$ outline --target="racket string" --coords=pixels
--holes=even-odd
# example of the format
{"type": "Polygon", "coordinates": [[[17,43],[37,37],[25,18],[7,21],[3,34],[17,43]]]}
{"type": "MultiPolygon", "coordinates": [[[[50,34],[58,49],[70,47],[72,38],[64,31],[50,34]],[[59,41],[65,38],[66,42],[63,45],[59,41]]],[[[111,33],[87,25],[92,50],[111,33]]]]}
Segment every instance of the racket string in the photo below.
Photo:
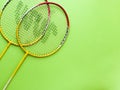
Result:
{"type": "Polygon", "coordinates": [[[44,32],[46,25],[47,27],[48,19],[48,9],[47,5],[43,5],[45,6],[41,6],[39,9],[39,7],[35,9],[36,10],[31,10],[28,15],[25,15],[25,16],[22,20],[20,27],[19,34],[20,40],[21,42],[19,43],[23,44],[21,45],[28,44],[35,41],[35,40],[39,39],[40,35],[44,34],[41,32],[44,32]],[[36,12],[34,11],[39,12],[41,13],[33,14],[33,11],[36,12]],[[39,17],[40,16],[42,17],[39,17]]]}

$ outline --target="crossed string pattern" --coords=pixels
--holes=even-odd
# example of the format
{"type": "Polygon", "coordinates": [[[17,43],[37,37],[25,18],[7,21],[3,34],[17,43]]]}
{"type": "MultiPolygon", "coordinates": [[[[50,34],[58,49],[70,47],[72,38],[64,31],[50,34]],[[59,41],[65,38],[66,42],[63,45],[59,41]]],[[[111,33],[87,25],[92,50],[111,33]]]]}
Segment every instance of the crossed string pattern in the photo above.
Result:
{"type": "Polygon", "coordinates": [[[18,44],[25,53],[25,54],[16,68],[8,80],[3,89],[4,90],[6,90],[10,83],[25,60],[28,55],[30,55],[36,57],[46,57],[51,55],[55,53],[62,47],[66,40],[69,32],[70,25],[68,16],[66,12],[62,6],[56,3],[46,1],[46,2],[41,3],[27,11],[20,20],[16,21],[18,22],[16,33],[16,39],[18,44]],[[46,16],[48,17],[45,17],[46,16]],[[44,17],[46,18],[43,18],[44,17]]]}

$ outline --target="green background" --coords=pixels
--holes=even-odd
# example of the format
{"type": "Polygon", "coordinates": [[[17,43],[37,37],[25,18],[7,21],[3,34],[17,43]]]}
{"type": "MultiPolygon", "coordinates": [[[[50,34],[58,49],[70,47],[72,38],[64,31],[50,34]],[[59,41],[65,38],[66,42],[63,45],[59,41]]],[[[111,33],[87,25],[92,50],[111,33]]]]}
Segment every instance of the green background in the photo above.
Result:
{"type": "MultiPolygon", "coordinates": [[[[68,38],[67,41],[62,49],[58,52],[52,56],[45,58],[37,58],[29,56],[28,57],[9,86],[7,90],[120,90],[120,24],[120,0],[48,0],[51,1],[56,2],[62,5],[66,10],[68,12],[71,24],[70,33],[68,38]]],[[[1,59],[0,64],[0,90],[2,90],[3,87],[11,74],[17,65],[24,54],[24,53],[19,47],[11,46],[10,48],[3,58],[1,59]]],[[[1,36],[0,38],[0,51],[1,53],[3,49],[7,43],[1,36]]]]}

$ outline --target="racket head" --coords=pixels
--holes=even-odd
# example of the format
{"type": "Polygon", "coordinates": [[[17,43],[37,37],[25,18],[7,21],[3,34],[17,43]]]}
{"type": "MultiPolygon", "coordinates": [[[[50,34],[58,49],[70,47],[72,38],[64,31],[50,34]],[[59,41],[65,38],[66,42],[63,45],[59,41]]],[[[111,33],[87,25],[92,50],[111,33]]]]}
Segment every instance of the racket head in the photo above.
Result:
{"type": "MultiPolygon", "coordinates": [[[[18,26],[17,32],[16,33],[18,42],[20,46],[23,50],[25,52],[32,56],[39,57],[46,57],[51,55],[55,53],[62,47],[66,40],[69,32],[70,24],[69,20],[68,15],[64,8],[58,4],[51,2],[45,2],[38,5],[41,6],[48,5],[50,8],[50,23],[45,34],[38,42],[31,46],[27,46],[27,47],[22,45],[23,39],[25,39],[20,36],[24,34],[25,30],[23,31],[19,31],[21,30],[21,26],[18,26]],[[24,33],[21,33],[22,32],[24,33]]],[[[36,34],[33,34],[35,37],[37,33],[34,33],[36,34]]],[[[29,40],[29,36],[27,39],[29,40]]]]}
{"type": "Polygon", "coordinates": [[[16,29],[18,25],[20,20],[23,16],[28,10],[36,5],[41,2],[48,1],[46,0],[34,0],[36,1],[32,0],[9,0],[9,4],[3,9],[1,16],[1,33],[4,38],[9,42],[14,45],[18,46],[19,45],[16,38],[16,29]],[[31,2],[33,3],[28,3],[31,2]]]}

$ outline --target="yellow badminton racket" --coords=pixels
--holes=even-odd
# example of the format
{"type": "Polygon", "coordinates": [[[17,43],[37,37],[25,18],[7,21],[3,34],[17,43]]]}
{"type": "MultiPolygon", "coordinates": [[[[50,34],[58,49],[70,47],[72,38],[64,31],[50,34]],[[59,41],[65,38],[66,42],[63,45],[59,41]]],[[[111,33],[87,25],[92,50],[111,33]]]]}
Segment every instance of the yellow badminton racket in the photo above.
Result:
{"type": "MultiPolygon", "coordinates": [[[[6,52],[7,50],[10,46],[11,45],[19,46],[19,45],[16,39],[16,28],[20,20],[27,11],[29,11],[29,9],[33,7],[39,3],[43,1],[48,1],[46,0],[10,0],[9,4],[4,8],[4,10],[1,15],[1,33],[4,38],[8,43],[6,47],[4,49],[0,56],[0,60],[6,52]],[[32,3],[29,3],[30,2],[32,3]]],[[[26,23],[26,26],[29,26],[30,24],[30,22],[26,23]]],[[[30,44],[28,44],[29,45],[31,44],[35,42],[35,39],[34,42],[29,42],[30,44]]],[[[45,22],[47,23],[50,21],[48,20],[45,22]]],[[[42,17],[45,18],[49,18],[47,17],[42,17]]],[[[35,16],[34,13],[33,16],[35,16]]],[[[46,27],[48,26],[43,26],[46,27]]],[[[26,45],[27,46],[27,43],[26,45]]]]}
{"type": "Polygon", "coordinates": [[[22,19],[18,26],[17,31],[17,39],[19,44],[21,48],[25,53],[25,54],[18,65],[15,70],[10,77],[4,87],[3,90],[6,90],[8,86],[16,74],[17,72],[20,68],[23,63],[28,55],[30,55],[36,57],[46,57],[51,55],[55,53],[62,47],[66,40],[68,35],[70,26],[69,21],[68,15],[67,14],[63,7],[55,3],[51,2],[46,2],[46,3],[42,3],[40,4],[36,7],[31,10],[37,10],[43,7],[44,7],[44,9],[48,10],[46,6],[46,4],[50,7],[50,23],[47,29],[48,29],[45,34],[43,38],[41,39],[36,43],[30,46],[23,46],[24,43],[28,41],[29,41],[30,38],[28,34],[30,34],[34,36],[34,37],[38,37],[43,33],[39,33],[42,31],[37,30],[37,29],[33,31],[30,33],[26,33],[26,29],[24,27],[24,22],[26,22],[25,16],[23,19],[22,19]]]}

